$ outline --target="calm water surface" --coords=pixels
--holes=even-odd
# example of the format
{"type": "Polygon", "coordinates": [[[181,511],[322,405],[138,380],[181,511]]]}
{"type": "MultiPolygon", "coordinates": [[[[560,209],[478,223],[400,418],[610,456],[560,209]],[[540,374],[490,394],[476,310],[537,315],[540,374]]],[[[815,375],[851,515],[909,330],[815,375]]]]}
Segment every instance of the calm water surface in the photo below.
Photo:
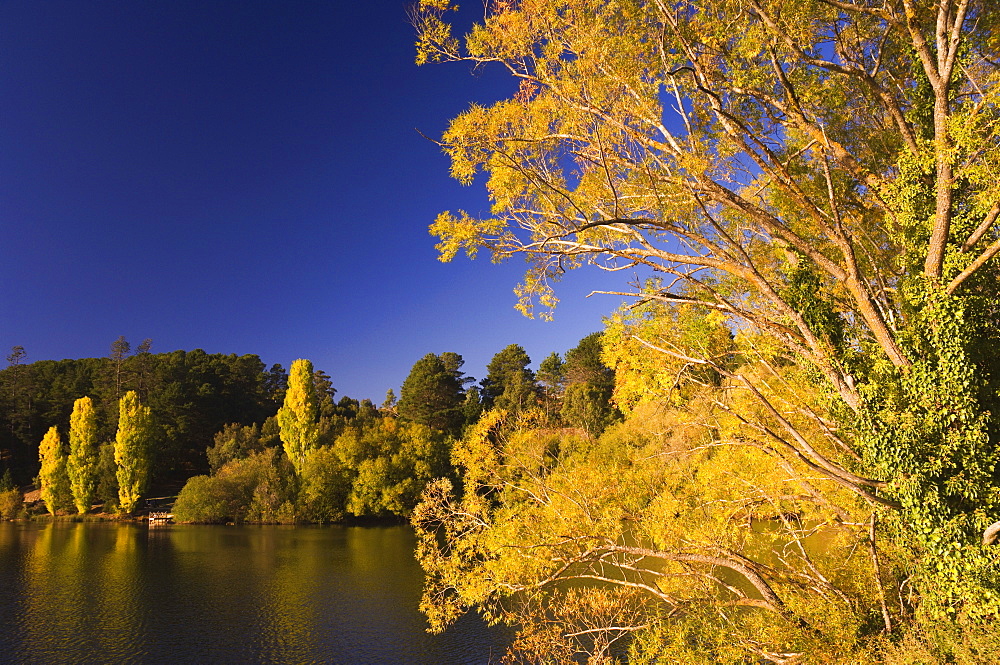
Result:
{"type": "Polygon", "coordinates": [[[407,527],[163,526],[67,523],[45,525],[0,523],[0,662],[44,665],[51,663],[223,663],[470,664],[497,661],[507,645],[504,634],[469,616],[441,636],[429,636],[417,608],[423,576],[413,557],[413,534],[407,527]]]}

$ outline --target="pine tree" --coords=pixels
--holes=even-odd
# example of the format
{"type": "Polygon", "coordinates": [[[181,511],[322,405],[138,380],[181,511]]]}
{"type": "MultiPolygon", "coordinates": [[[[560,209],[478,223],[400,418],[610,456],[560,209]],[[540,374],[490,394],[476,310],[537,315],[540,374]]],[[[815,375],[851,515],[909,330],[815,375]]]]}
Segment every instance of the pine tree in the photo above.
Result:
{"type": "Polygon", "coordinates": [[[69,444],[70,450],[67,462],[67,473],[74,502],[79,514],[84,514],[90,510],[96,490],[98,457],[97,446],[97,430],[96,413],[90,396],[76,399],[70,419],[69,444]]]}
{"type": "Polygon", "coordinates": [[[119,506],[122,513],[129,514],[133,511],[141,495],[145,490],[148,479],[150,464],[150,446],[152,431],[152,422],[150,409],[142,405],[136,392],[130,390],[123,395],[119,403],[119,420],[114,453],[117,471],[119,506]]]}
{"type": "Polygon", "coordinates": [[[43,437],[39,447],[39,457],[41,468],[39,473],[41,496],[49,513],[53,515],[67,503],[66,499],[68,494],[68,481],[66,475],[66,457],[62,445],[62,441],[56,426],[52,426],[43,437]]]}
{"type": "Polygon", "coordinates": [[[499,408],[514,411],[524,410],[535,402],[536,388],[534,374],[527,367],[531,361],[527,353],[520,345],[511,344],[496,354],[487,367],[488,374],[482,383],[483,388],[482,392],[483,402],[487,408],[499,408]]]}
{"type": "Polygon", "coordinates": [[[319,434],[319,415],[318,400],[312,363],[306,359],[298,359],[292,363],[283,404],[277,415],[281,433],[280,437],[285,451],[297,474],[301,474],[309,451],[316,446],[319,434]]]}
{"type": "Polygon", "coordinates": [[[456,433],[460,430],[464,420],[462,407],[465,396],[462,390],[461,373],[458,369],[464,361],[458,354],[446,353],[441,356],[429,353],[415,363],[402,386],[398,410],[399,415],[403,418],[438,430],[456,433]]]}

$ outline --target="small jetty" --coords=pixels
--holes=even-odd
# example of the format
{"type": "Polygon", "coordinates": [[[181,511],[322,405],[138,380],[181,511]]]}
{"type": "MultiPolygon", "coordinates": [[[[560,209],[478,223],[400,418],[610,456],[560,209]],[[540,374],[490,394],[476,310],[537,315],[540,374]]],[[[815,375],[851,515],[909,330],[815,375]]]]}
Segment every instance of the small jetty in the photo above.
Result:
{"type": "Polygon", "coordinates": [[[156,525],[168,524],[173,522],[174,514],[167,512],[150,512],[148,515],[148,521],[151,526],[156,525]]]}

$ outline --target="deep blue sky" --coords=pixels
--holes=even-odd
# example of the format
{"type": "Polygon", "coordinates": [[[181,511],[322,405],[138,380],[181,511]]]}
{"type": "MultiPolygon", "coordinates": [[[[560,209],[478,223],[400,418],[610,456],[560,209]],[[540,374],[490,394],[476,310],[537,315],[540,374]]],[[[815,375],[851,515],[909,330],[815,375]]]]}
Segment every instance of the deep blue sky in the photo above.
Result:
{"type": "Polygon", "coordinates": [[[554,323],[526,319],[513,309],[521,263],[494,266],[486,258],[439,263],[427,227],[441,210],[463,208],[474,214],[489,207],[483,186],[462,187],[448,177],[448,159],[416,130],[435,138],[471,102],[489,103],[514,89],[500,70],[472,71],[464,65],[416,66],[405,1],[101,0],[1,0],[0,5],[0,350],[23,344],[30,361],[107,355],[111,341],[123,334],[133,345],[152,337],[154,352],[199,348],[218,353],[256,353],[268,364],[307,357],[331,375],[338,394],[381,401],[389,387],[397,390],[414,362],[428,352],[454,351],[465,356],[467,373],[481,379],[491,356],[512,341],[525,347],[536,364],[551,351],[565,352],[619,304],[608,296],[583,297],[592,289],[610,285],[604,275],[572,274],[558,291],[562,301],[554,323]]]}

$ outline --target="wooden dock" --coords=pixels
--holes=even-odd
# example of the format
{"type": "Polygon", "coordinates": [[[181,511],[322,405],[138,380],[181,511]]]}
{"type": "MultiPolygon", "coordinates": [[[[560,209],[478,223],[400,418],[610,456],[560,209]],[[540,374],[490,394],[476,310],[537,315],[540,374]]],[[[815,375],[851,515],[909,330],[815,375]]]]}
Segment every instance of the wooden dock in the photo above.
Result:
{"type": "Polygon", "coordinates": [[[168,512],[150,512],[148,515],[149,525],[155,525],[172,523],[174,515],[168,512]]]}

